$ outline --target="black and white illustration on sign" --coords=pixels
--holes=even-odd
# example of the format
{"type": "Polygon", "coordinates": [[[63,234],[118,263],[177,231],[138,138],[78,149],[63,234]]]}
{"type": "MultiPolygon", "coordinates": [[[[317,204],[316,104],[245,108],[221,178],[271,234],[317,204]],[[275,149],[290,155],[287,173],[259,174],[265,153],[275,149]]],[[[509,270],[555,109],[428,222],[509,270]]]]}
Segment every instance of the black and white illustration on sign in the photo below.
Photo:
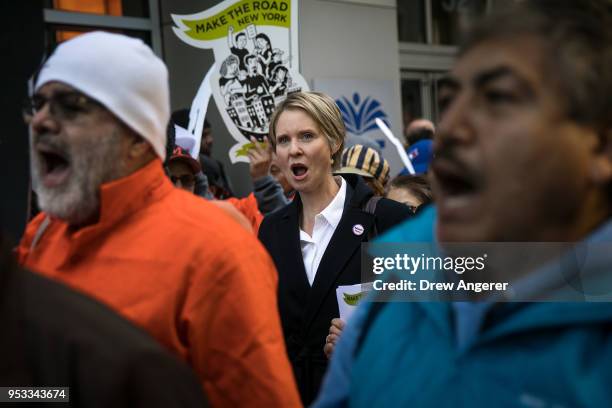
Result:
{"type": "Polygon", "coordinates": [[[210,78],[210,85],[214,99],[230,133],[237,143],[231,148],[229,154],[232,161],[248,161],[246,154],[251,136],[261,141],[268,133],[268,124],[275,107],[291,93],[309,89],[308,85],[298,71],[299,62],[298,57],[297,0],[264,1],[252,0],[228,0],[204,12],[188,16],[172,16],[178,27],[174,27],[175,33],[184,41],[193,46],[213,49],[216,68],[210,78]]]}
{"type": "Polygon", "coordinates": [[[245,137],[253,136],[261,140],[268,132],[268,120],[273,111],[276,104],[286,97],[288,93],[303,89],[298,83],[294,82],[287,66],[288,59],[283,60],[284,51],[279,48],[274,48],[269,36],[264,33],[257,33],[257,26],[251,25],[244,31],[236,33],[231,25],[228,31],[228,45],[231,52],[222,63],[219,70],[219,89],[222,96],[227,114],[245,137]]]}

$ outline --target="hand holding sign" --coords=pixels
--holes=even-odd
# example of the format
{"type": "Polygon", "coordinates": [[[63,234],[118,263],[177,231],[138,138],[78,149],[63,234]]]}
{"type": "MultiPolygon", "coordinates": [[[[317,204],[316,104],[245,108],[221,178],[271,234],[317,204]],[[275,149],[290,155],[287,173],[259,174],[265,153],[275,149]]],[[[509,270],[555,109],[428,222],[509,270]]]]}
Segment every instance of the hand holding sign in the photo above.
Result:
{"type": "MultiPolygon", "coordinates": [[[[247,142],[247,143],[242,144],[238,150],[236,150],[235,155],[238,157],[248,157],[249,155],[249,151],[255,148],[255,143],[251,142],[247,142]]],[[[260,145],[265,145],[265,143],[263,142],[256,142],[260,145]]]]}
{"type": "Polygon", "coordinates": [[[253,147],[248,150],[247,154],[250,161],[249,168],[250,174],[253,180],[264,177],[269,174],[269,172],[272,160],[272,152],[266,136],[264,139],[264,143],[257,142],[252,136],[251,141],[253,147]]]}
{"type": "Polygon", "coordinates": [[[332,319],[331,324],[329,331],[329,335],[326,338],[326,343],[324,347],[324,352],[329,360],[330,359],[336,344],[340,337],[345,326],[345,322],[340,318],[332,319]]]}

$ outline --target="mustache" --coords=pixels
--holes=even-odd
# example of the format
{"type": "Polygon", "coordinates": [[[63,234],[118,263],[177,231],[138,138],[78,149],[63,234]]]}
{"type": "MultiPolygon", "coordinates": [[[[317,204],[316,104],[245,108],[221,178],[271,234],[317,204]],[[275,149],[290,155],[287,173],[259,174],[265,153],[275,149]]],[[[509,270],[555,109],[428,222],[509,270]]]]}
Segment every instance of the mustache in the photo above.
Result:
{"type": "Polygon", "coordinates": [[[58,138],[58,136],[47,133],[40,134],[36,134],[32,135],[31,142],[31,148],[35,151],[37,146],[43,146],[47,148],[58,152],[59,153],[68,154],[70,151],[70,145],[66,142],[58,138]]]}
{"type": "Polygon", "coordinates": [[[463,159],[456,145],[452,143],[441,143],[434,147],[432,163],[432,168],[435,175],[437,166],[440,164],[444,163],[446,168],[451,167],[454,174],[460,174],[463,178],[471,181],[475,185],[481,185],[484,181],[484,175],[463,159]]]}
{"type": "Polygon", "coordinates": [[[445,143],[439,143],[434,146],[433,157],[432,161],[434,163],[442,161],[450,163],[454,167],[463,172],[467,172],[471,169],[459,158],[456,148],[453,144],[445,143]]]}

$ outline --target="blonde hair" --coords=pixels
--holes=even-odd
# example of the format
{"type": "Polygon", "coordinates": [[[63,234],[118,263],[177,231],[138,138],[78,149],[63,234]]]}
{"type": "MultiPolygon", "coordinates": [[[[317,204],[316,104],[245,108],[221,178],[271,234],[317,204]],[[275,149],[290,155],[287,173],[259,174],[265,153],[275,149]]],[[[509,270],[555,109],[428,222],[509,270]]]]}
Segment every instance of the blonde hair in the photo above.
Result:
{"type": "Polygon", "coordinates": [[[288,110],[301,110],[307,114],[316,124],[327,140],[331,150],[336,149],[331,158],[333,159],[333,169],[337,169],[340,165],[346,131],[344,123],[340,111],[335,102],[330,96],[319,92],[298,92],[287,95],[289,96],[277,106],[271,118],[269,126],[269,139],[272,146],[276,151],[276,126],[281,113],[288,110]]]}

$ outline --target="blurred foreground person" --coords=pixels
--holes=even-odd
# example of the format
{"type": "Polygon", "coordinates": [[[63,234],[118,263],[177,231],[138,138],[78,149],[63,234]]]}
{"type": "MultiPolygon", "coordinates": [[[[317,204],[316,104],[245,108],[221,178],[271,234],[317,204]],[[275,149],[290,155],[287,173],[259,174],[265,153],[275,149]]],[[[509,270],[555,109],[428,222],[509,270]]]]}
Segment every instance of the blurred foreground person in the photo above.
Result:
{"type": "Polygon", "coordinates": [[[36,274],[17,268],[8,247],[0,234],[0,324],[4,333],[0,337],[0,385],[18,387],[69,387],[70,407],[181,407],[200,408],[206,405],[200,384],[189,368],[165,350],[147,334],[103,305],[58,283],[36,274]],[[152,383],[164,386],[151,387],[152,383]]]}
{"type": "Polygon", "coordinates": [[[339,110],[333,99],[326,95],[314,92],[292,93],[277,108],[270,121],[270,140],[277,156],[277,164],[297,194],[292,203],[266,217],[261,225],[259,236],[273,258],[279,272],[279,308],[288,351],[303,402],[307,406],[316,396],[328,363],[323,350],[330,321],[340,315],[335,290],[340,285],[351,285],[361,283],[360,245],[411,215],[406,207],[387,199],[377,197],[359,176],[353,174],[333,175],[332,170],[339,168],[345,135],[345,127],[339,110]]]}
{"type": "Polygon", "coordinates": [[[337,344],[321,396],[314,407],[433,406],[474,407],[509,406],[612,407],[612,303],[587,301],[594,293],[582,292],[583,303],[563,301],[570,281],[596,289],[609,300],[612,265],[612,80],[612,16],[609,2],[601,0],[565,1],[521,1],[515,8],[477,24],[465,39],[450,77],[453,90],[436,135],[432,185],[437,207],[437,239],[441,242],[520,242],[535,243],[568,242],[568,247],[589,248],[587,263],[571,262],[572,250],[520,277],[510,298],[529,293],[562,302],[527,302],[503,303],[484,295],[479,302],[370,303],[356,311],[337,344]]]}
{"type": "Polygon", "coordinates": [[[212,406],[297,406],[299,399],[285,352],[277,310],[276,297],[277,278],[273,263],[257,240],[221,210],[206,201],[175,188],[164,174],[162,163],[166,154],[166,127],[169,117],[168,73],[164,64],[142,41],[117,34],[94,32],[81,35],[60,45],[43,67],[36,81],[30,113],[32,177],[42,211],[28,226],[19,248],[19,263],[47,276],[60,280],[102,301],[147,331],[162,344],[191,365],[198,375],[212,406]]]}

